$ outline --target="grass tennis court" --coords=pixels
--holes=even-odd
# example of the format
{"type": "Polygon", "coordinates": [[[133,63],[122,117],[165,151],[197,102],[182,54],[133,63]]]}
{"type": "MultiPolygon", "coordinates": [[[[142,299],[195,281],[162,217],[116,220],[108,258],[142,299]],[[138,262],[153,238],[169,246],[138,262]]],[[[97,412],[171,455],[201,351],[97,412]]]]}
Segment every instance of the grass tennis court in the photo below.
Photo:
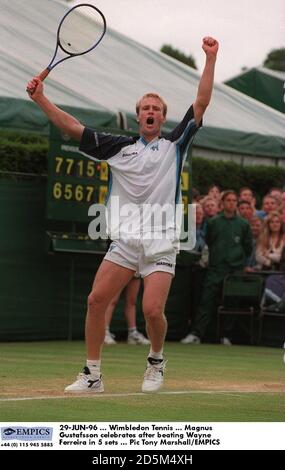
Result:
{"type": "Polygon", "coordinates": [[[146,395],[140,392],[142,378],[148,347],[123,344],[105,347],[103,355],[103,369],[105,393],[93,396],[71,396],[63,393],[64,387],[73,381],[84,364],[85,351],[84,342],[62,342],[4,343],[0,345],[1,368],[0,409],[1,422],[10,421],[22,422],[31,421],[208,421],[285,421],[285,365],[283,361],[283,350],[270,348],[236,346],[230,347],[218,345],[183,345],[175,343],[166,343],[165,354],[168,360],[165,386],[159,394],[146,395]]]}

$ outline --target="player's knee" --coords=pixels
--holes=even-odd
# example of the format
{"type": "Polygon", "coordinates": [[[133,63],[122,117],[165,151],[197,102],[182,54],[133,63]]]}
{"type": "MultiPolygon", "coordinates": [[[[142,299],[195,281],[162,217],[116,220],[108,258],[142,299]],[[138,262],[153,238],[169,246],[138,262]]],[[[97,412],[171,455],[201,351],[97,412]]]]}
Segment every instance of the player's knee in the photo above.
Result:
{"type": "Polygon", "coordinates": [[[146,306],[144,309],[144,313],[146,321],[150,322],[154,322],[158,319],[160,319],[163,314],[163,310],[162,306],[158,305],[149,305],[151,306],[146,306]]]}
{"type": "Polygon", "coordinates": [[[87,300],[88,308],[95,308],[99,306],[101,306],[106,303],[106,300],[104,294],[97,291],[92,291],[89,295],[87,300]]]}
{"type": "Polygon", "coordinates": [[[113,300],[115,299],[111,300],[110,304],[109,302],[109,307],[113,309],[115,309],[116,305],[117,307],[118,299],[113,300]]]}

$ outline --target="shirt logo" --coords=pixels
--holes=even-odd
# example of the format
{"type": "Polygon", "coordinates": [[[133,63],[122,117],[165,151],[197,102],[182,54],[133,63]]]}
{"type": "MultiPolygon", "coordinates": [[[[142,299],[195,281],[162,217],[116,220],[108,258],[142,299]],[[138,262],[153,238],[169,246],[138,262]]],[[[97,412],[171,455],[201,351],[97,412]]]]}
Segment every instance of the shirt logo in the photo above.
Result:
{"type": "Polygon", "coordinates": [[[158,143],[156,143],[154,144],[149,148],[153,151],[158,151],[158,143]]]}
{"type": "Polygon", "coordinates": [[[95,144],[97,148],[98,148],[100,144],[99,145],[99,140],[97,132],[94,132],[95,144]]]}
{"type": "Polygon", "coordinates": [[[120,156],[124,157],[133,156],[137,156],[138,152],[134,151],[136,152],[126,153],[124,153],[120,156]]]}

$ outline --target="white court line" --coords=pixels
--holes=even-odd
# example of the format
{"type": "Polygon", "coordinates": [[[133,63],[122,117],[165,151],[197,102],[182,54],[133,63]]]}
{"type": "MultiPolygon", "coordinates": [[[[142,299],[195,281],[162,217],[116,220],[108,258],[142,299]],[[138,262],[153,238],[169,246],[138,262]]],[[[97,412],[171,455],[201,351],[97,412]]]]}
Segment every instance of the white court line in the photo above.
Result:
{"type": "MultiPolygon", "coordinates": [[[[91,393],[79,394],[71,393],[63,395],[57,396],[42,396],[28,397],[6,398],[0,398],[0,402],[26,401],[37,400],[48,400],[74,398],[109,398],[137,396],[149,396],[154,394],[140,392],[128,393],[91,393]]],[[[225,394],[231,396],[238,396],[248,394],[279,394],[283,392],[279,391],[212,391],[214,390],[207,391],[203,391],[193,390],[191,391],[167,391],[156,393],[155,395],[186,395],[208,394],[212,395],[219,394],[225,394]]]]}

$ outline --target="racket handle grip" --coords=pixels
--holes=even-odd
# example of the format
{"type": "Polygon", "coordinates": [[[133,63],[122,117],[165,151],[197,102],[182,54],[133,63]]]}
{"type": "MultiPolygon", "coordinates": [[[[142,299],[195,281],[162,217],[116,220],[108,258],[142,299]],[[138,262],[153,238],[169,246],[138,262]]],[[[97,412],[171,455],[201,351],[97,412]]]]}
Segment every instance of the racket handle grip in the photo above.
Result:
{"type": "Polygon", "coordinates": [[[39,79],[43,82],[48,75],[50,71],[47,67],[46,69],[43,70],[38,76],[39,79]]]}
{"type": "MultiPolygon", "coordinates": [[[[38,78],[43,82],[48,75],[50,71],[48,68],[44,69],[37,77],[38,78]]],[[[30,94],[28,95],[33,95],[36,89],[36,87],[35,87],[31,89],[29,88],[26,89],[26,91],[30,94]]]]}

